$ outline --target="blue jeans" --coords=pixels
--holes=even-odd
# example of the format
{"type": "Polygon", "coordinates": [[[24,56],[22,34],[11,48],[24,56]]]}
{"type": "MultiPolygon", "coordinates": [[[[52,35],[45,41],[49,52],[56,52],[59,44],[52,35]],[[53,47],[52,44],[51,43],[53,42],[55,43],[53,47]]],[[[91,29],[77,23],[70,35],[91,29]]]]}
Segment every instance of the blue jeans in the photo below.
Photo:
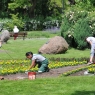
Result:
{"type": "Polygon", "coordinates": [[[93,58],[95,55],[95,43],[92,43],[91,47],[91,51],[90,54],[93,58]]]}

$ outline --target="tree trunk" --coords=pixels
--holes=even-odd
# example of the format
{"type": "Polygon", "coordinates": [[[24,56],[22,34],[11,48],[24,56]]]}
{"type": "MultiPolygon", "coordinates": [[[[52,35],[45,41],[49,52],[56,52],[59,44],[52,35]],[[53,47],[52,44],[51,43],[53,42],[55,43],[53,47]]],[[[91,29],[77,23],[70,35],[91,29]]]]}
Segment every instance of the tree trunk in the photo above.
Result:
{"type": "Polygon", "coordinates": [[[37,3],[37,0],[30,0],[30,3],[34,6],[29,7],[29,16],[30,18],[35,16],[35,11],[34,10],[37,3]]]}

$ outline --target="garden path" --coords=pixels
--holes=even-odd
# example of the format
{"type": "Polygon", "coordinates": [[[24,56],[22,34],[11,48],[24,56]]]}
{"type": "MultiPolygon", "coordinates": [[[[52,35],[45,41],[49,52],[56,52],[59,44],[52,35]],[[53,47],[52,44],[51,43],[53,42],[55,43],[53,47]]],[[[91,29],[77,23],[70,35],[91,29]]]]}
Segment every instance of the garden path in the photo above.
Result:
{"type": "MultiPolygon", "coordinates": [[[[82,67],[86,66],[88,65],[84,64],[83,65],[71,66],[64,67],[52,69],[49,70],[51,71],[39,74],[37,72],[36,77],[37,78],[49,78],[58,77],[62,74],[68,71],[76,69],[82,67]]],[[[28,75],[24,73],[19,73],[15,74],[11,74],[3,76],[5,78],[3,79],[10,80],[15,80],[28,78],[28,75]]],[[[71,76],[80,76],[84,75],[84,70],[82,71],[80,71],[74,74],[70,75],[71,76]]]]}

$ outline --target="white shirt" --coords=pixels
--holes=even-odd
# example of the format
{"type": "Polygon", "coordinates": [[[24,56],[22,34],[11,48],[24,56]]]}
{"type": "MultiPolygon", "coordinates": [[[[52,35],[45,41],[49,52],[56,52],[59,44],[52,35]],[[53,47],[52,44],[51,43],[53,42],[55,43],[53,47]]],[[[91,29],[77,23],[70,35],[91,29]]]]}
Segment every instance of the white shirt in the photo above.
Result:
{"type": "Polygon", "coordinates": [[[36,62],[41,62],[45,60],[46,58],[39,54],[33,54],[32,60],[36,60],[36,62]]]}
{"type": "Polygon", "coordinates": [[[14,27],[13,31],[14,33],[18,33],[19,31],[20,30],[16,27],[14,27]]]}
{"type": "Polygon", "coordinates": [[[93,37],[89,37],[86,39],[88,42],[92,41],[90,42],[95,43],[95,38],[93,37]]]}

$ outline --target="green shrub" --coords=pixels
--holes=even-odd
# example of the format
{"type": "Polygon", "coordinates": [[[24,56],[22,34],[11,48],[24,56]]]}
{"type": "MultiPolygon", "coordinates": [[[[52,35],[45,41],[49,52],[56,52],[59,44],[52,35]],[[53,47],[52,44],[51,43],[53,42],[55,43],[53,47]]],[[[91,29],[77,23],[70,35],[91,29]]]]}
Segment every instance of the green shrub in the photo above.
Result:
{"type": "Polygon", "coordinates": [[[85,49],[87,45],[86,44],[84,41],[85,37],[89,36],[93,36],[94,35],[95,37],[95,22],[94,24],[95,20],[95,16],[93,12],[83,11],[78,11],[78,10],[76,11],[75,9],[71,9],[74,11],[65,12],[67,13],[63,16],[63,23],[61,27],[61,36],[63,36],[66,40],[68,42],[69,46],[74,47],[78,49],[85,49]]]}
{"type": "Polygon", "coordinates": [[[7,30],[12,31],[15,25],[18,26],[18,27],[21,31],[24,25],[24,21],[23,23],[22,18],[19,18],[17,13],[16,15],[12,14],[11,14],[12,18],[12,19],[4,24],[4,28],[9,29],[7,30]]]}
{"type": "Polygon", "coordinates": [[[26,31],[37,30],[35,31],[39,30],[38,31],[45,29],[50,29],[55,26],[56,27],[59,28],[60,26],[61,20],[59,19],[61,19],[59,15],[59,17],[55,17],[54,19],[54,17],[50,17],[48,16],[45,18],[42,17],[44,16],[39,16],[37,17],[36,17],[32,19],[25,19],[25,29],[26,31]],[[57,27],[57,26],[58,26],[59,27],[57,27]]]}
{"type": "Polygon", "coordinates": [[[74,33],[74,37],[76,44],[77,42],[77,47],[78,49],[82,49],[86,48],[86,42],[83,40],[88,36],[92,36],[91,28],[89,26],[89,20],[87,19],[81,19],[75,24],[74,33]]]}
{"type": "Polygon", "coordinates": [[[61,36],[66,37],[68,29],[69,30],[71,26],[71,25],[67,17],[65,16],[64,16],[62,25],[61,26],[61,36]]]}
{"type": "Polygon", "coordinates": [[[0,19],[0,30],[1,32],[4,27],[4,24],[10,21],[11,23],[11,20],[7,18],[2,18],[4,19],[0,19]]]}

